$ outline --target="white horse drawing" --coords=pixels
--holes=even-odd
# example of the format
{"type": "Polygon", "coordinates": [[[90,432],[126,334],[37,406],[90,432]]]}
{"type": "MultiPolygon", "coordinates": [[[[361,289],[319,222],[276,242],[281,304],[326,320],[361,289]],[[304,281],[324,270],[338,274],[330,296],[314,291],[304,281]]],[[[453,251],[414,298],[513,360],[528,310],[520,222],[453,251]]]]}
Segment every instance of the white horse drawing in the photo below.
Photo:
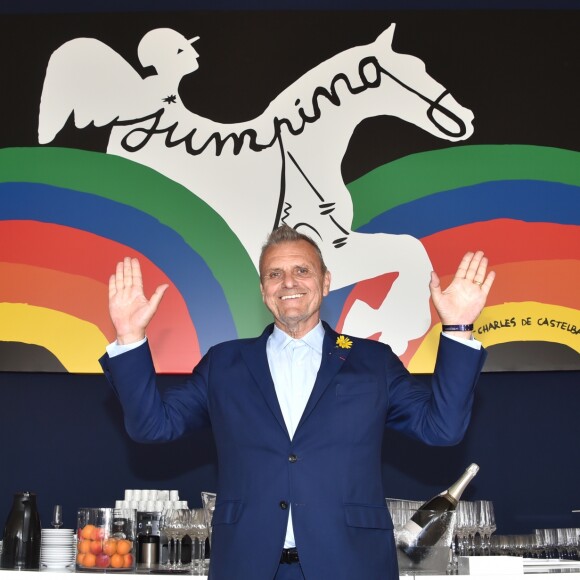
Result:
{"type": "Polygon", "coordinates": [[[73,113],[76,127],[112,125],[107,151],[150,167],[186,187],[220,214],[242,243],[257,268],[261,246],[268,232],[283,222],[310,235],[319,243],[332,276],[333,289],[340,288],[393,271],[399,273],[383,303],[376,309],[357,299],[346,318],[342,332],[363,337],[376,334],[398,354],[405,352],[409,340],[423,335],[430,323],[428,280],[432,266],[422,243],[411,235],[363,234],[352,231],[353,203],[341,175],[341,163],[356,125],[367,118],[385,115],[397,116],[444,140],[457,141],[471,136],[473,113],[459,105],[446,89],[426,73],[424,63],[414,56],[396,53],[392,48],[394,23],[371,44],[347,49],[310,70],[277,96],[260,116],[244,123],[222,124],[192,113],[180,101],[178,87],[182,77],[198,69],[197,54],[190,40],[171,29],[156,29],[144,35],[137,54],[143,66],[154,66],[156,74],[143,79],[120,55],[96,39],[79,38],[67,42],[55,51],[49,61],[40,105],[39,143],[50,143],[73,113]]]}

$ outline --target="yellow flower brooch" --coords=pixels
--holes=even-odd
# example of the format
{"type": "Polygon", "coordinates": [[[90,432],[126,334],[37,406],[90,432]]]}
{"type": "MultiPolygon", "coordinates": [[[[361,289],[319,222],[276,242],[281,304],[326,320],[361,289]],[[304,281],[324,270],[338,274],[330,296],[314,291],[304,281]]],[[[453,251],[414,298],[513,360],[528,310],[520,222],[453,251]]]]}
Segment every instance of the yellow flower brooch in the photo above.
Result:
{"type": "Polygon", "coordinates": [[[349,349],[351,348],[353,343],[352,340],[347,337],[343,336],[345,335],[341,335],[337,337],[336,343],[336,347],[338,348],[345,349],[349,349]]]}

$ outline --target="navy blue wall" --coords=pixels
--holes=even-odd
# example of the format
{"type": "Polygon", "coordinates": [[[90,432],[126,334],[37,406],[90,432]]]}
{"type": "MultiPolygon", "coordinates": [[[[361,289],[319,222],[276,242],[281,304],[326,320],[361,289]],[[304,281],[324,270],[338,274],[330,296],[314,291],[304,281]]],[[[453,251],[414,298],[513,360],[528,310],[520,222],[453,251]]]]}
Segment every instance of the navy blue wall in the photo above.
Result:
{"type": "MultiPolygon", "coordinates": [[[[200,491],[215,489],[216,473],[215,451],[210,433],[167,445],[143,445],[132,442],[125,433],[120,408],[104,377],[99,375],[0,373],[0,526],[5,521],[14,491],[27,490],[37,491],[43,525],[49,526],[52,506],[58,502],[64,506],[65,526],[74,527],[77,507],[111,506],[122,496],[125,488],[148,489],[178,489],[191,506],[200,504],[200,491]]],[[[481,471],[466,492],[466,499],[492,499],[496,505],[499,533],[529,532],[535,527],[580,527],[580,514],[572,514],[571,509],[580,508],[580,469],[578,465],[578,444],[580,440],[580,372],[551,373],[485,373],[480,379],[472,422],[465,440],[458,446],[450,448],[430,448],[393,433],[385,434],[383,458],[385,493],[393,497],[425,498],[445,488],[472,460],[480,464],[481,471]]],[[[174,384],[182,377],[165,375],[160,377],[161,385],[174,384]]]]}

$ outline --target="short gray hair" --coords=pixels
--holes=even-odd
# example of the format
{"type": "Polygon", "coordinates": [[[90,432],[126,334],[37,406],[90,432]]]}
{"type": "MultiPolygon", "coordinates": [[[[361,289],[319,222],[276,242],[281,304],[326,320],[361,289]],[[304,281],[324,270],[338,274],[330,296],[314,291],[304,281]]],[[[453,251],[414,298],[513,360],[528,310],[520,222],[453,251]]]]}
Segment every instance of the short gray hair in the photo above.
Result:
{"type": "Polygon", "coordinates": [[[276,245],[286,243],[304,241],[310,244],[315,250],[319,258],[321,267],[322,274],[326,274],[327,268],[323,258],[321,250],[314,240],[308,236],[299,232],[293,228],[285,224],[273,230],[269,235],[261,250],[259,261],[259,269],[261,274],[262,267],[262,263],[264,255],[269,248],[276,245]]]}

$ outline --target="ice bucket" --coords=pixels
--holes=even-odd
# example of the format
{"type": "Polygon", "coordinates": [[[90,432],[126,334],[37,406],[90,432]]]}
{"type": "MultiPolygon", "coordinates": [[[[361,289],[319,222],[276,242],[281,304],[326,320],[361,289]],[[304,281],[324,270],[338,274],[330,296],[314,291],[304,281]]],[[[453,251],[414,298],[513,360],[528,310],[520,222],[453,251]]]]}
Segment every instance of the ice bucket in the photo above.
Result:
{"type": "Polygon", "coordinates": [[[393,513],[395,539],[397,547],[398,566],[400,575],[445,575],[452,555],[452,547],[456,523],[456,511],[421,511],[419,521],[429,521],[423,528],[418,531],[415,526],[408,526],[407,522],[418,510],[403,510],[404,513],[393,513]]]}

